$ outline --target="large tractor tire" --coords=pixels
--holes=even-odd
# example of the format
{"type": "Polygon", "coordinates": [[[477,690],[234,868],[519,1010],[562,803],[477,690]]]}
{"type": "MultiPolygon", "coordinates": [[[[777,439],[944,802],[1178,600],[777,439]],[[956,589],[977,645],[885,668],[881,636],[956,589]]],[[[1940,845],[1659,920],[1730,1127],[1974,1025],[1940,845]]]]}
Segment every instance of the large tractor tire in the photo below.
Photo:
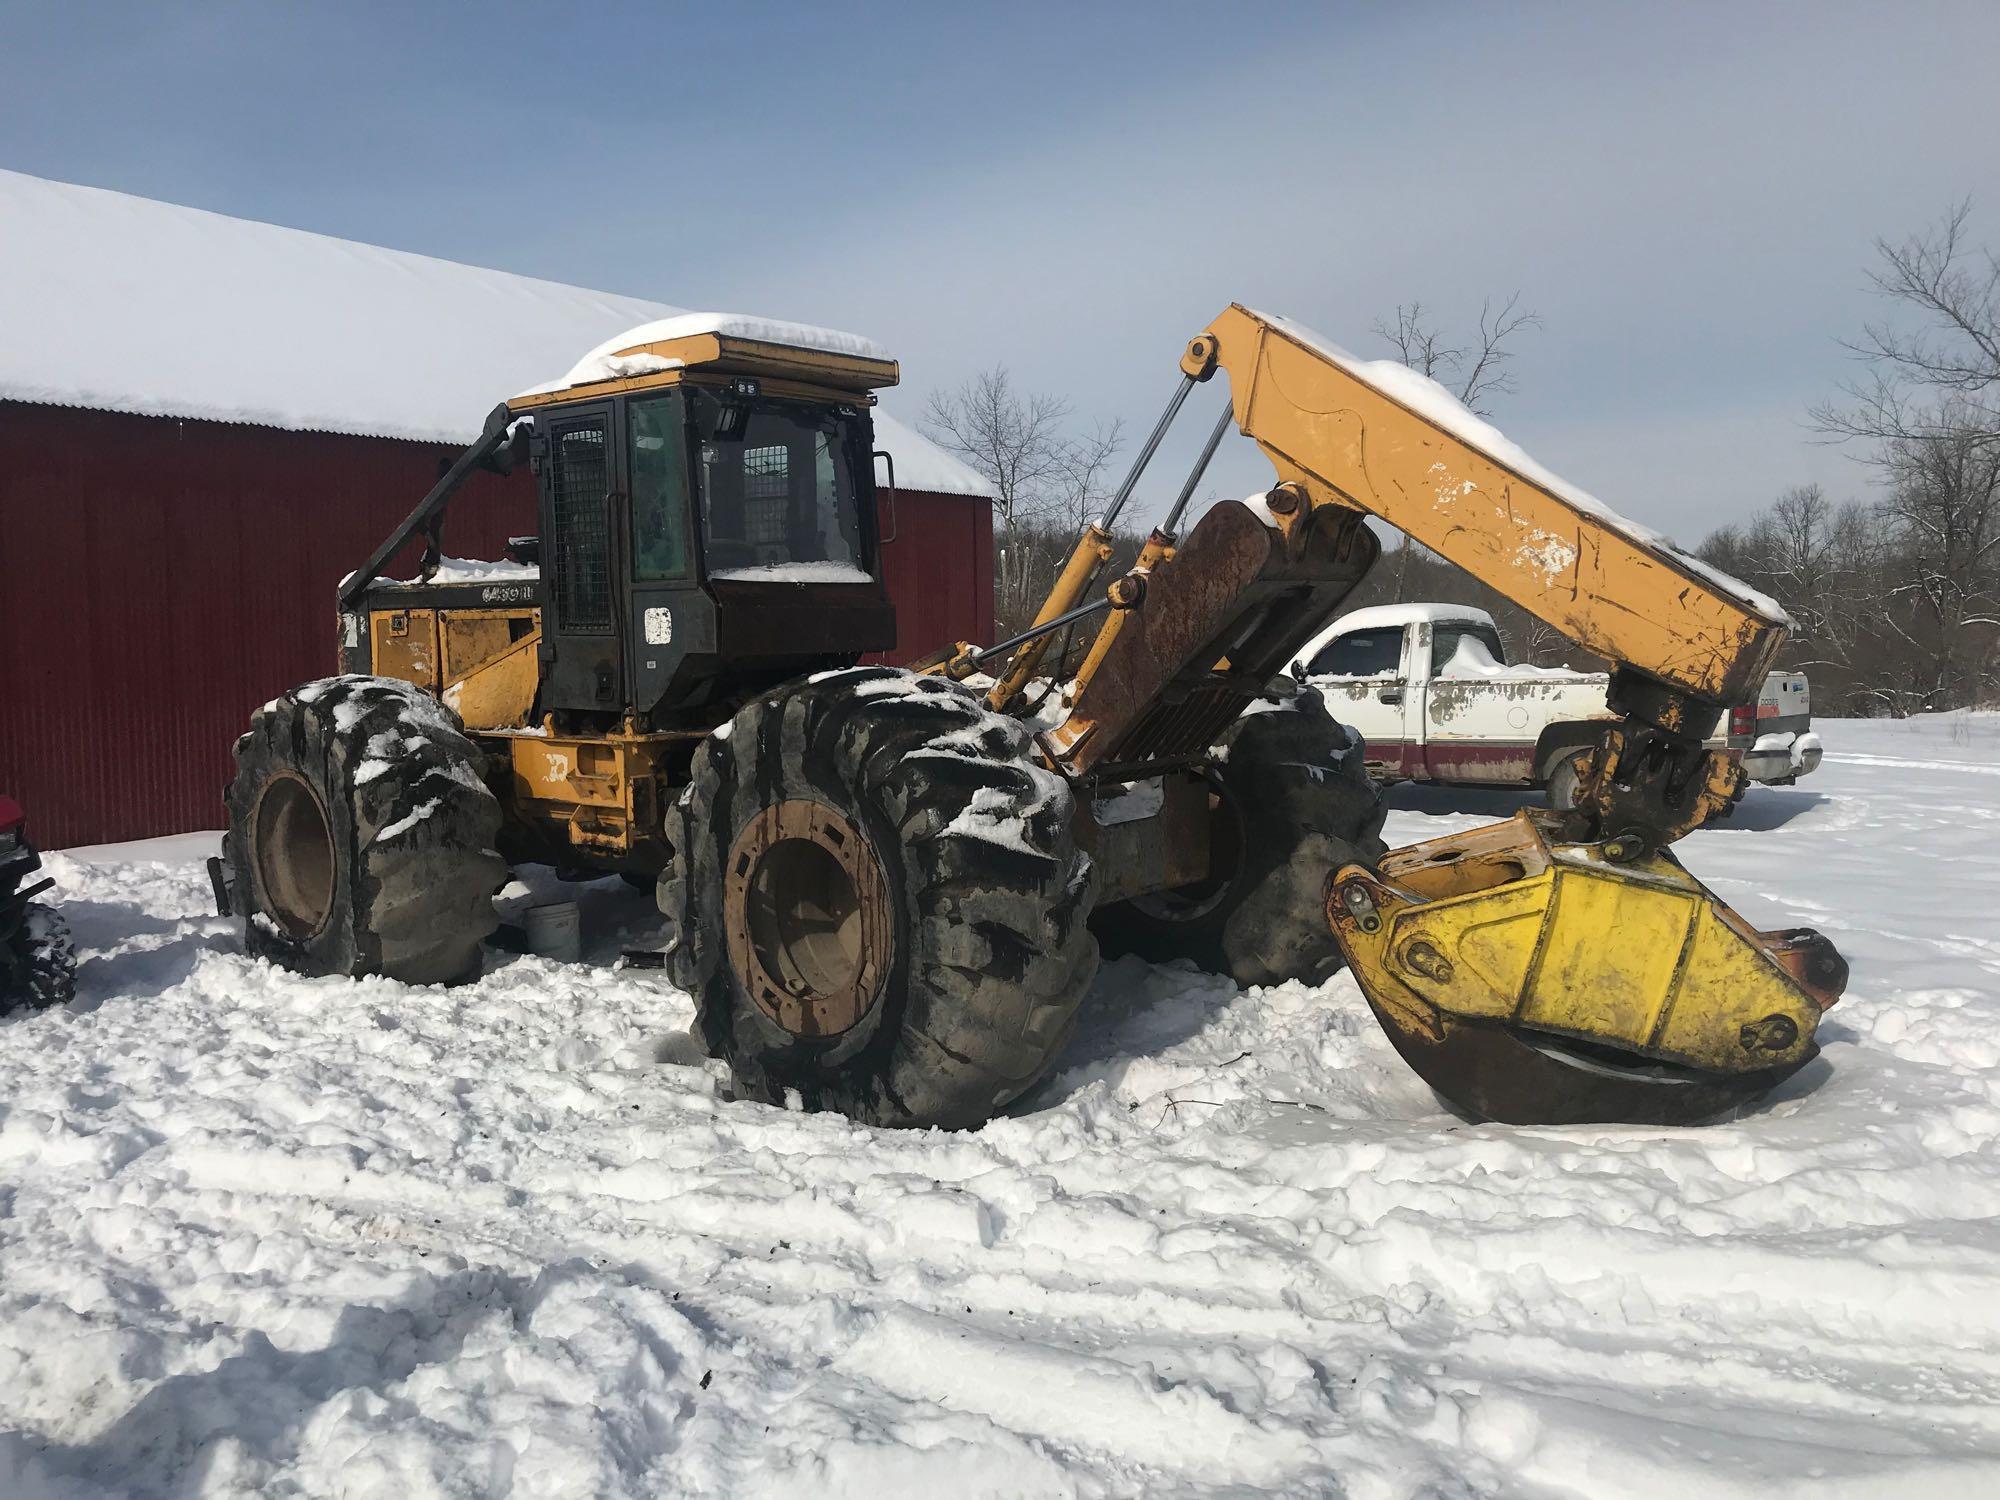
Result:
{"type": "Polygon", "coordinates": [[[741,1095],[777,1104],[794,1091],[803,1104],[878,1125],[974,1127],[1040,1079],[1062,1046],[1098,959],[1087,921],[1094,887],[1091,864],[1071,840],[1072,797],[1061,779],[1035,762],[1028,730],[947,681],[886,668],[859,668],[792,684],[745,707],[695,754],[690,784],[666,820],[676,859],[660,884],[661,907],[680,935],[671,963],[677,981],[696,997],[702,1042],[730,1064],[741,1095]]]}
{"type": "Polygon", "coordinates": [[[234,902],[245,917],[247,950],[303,974],[348,976],[379,974],[414,984],[455,983],[478,975],[482,942],[498,924],[491,898],[507,876],[496,846],[501,806],[482,778],[483,758],[451,711],[406,681],[344,675],[306,684],[264,706],[236,747],[236,772],[227,796],[230,828],[225,854],[233,875],[234,902]]]}
{"type": "Polygon", "coordinates": [[[1315,984],[1336,972],[1342,961],[1323,907],[1328,876],[1346,863],[1375,864],[1386,848],[1379,834],[1386,816],[1380,793],[1365,774],[1362,749],[1328,713],[1317,691],[1306,687],[1294,699],[1254,707],[1224,732],[1210,767],[1213,873],[1198,884],[1107,905],[1093,921],[1106,956],[1134,954],[1153,962],[1184,960],[1243,985],[1269,985],[1295,979],[1315,984]]]}
{"type": "Polygon", "coordinates": [[[41,1009],[67,1003],[73,997],[76,961],[73,944],[66,923],[58,912],[41,902],[30,902],[13,910],[11,928],[0,940],[0,1016],[14,1010],[41,1009]]]}

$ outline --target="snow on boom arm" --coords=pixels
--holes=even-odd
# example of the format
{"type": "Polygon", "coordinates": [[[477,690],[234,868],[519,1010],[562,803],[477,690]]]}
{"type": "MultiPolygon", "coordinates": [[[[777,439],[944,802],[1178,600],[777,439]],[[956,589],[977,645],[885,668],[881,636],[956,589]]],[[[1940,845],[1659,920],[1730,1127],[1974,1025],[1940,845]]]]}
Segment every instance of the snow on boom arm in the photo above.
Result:
{"type": "Polygon", "coordinates": [[[1689,1121],[1759,1095],[1813,1056],[1817,1018],[1845,986],[1846,966],[1828,941],[1813,931],[1758,932],[1698,883],[1664,848],[1727,806],[1742,784],[1735,764],[1703,745],[1725,704],[1753,693],[1790,624],[1779,607],[1617,516],[1544,469],[1429,381],[1396,364],[1362,362],[1296,325],[1233,305],[1187,345],[1167,423],[1194,385],[1226,370],[1232,400],[1168,517],[1095,606],[1081,603],[1109,550],[1111,522],[1161,435],[1157,428],[1105,518],[1087,530],[1037,622],[988,696],[996,709],[1013,705],[1056,628],[1098,609],[1108,612],[1075,679],[1068,715],[1039,741],[1053,765],[1075,779],[1125,782],[1193,762],[1337,610],[1380,552],[1365,516],[1389,522],[1614,664],[1608,702],[1616,714],[1582,765],[1575,813],[1535,812],[1329,872],[1326,915],[1368,1001],[1403,1056],[1447,1098],[1490,1119],[1689,1121]],[[1175,529],[1207,460],[1232,422],[1271,458],[1280,482],[1264,496],[1212,505],[1183,540],[1175,529]]]}

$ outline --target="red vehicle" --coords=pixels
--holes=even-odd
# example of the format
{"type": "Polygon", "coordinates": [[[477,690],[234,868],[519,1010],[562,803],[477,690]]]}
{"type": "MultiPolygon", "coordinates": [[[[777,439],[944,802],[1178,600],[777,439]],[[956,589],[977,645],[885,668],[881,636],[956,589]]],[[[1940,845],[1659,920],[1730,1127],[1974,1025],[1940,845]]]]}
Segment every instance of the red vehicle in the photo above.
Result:
{"type": "Polygon", "coordinates": [[[74,955],[65,923],[51,907],[33,899],[54,882],[46,878],[29,883],[42,864],[24,832],[25,816],[18,802],[0,793],[0,1015],[22,1007],[37,1008],[68,1002],[73,992],[74,955]]]}

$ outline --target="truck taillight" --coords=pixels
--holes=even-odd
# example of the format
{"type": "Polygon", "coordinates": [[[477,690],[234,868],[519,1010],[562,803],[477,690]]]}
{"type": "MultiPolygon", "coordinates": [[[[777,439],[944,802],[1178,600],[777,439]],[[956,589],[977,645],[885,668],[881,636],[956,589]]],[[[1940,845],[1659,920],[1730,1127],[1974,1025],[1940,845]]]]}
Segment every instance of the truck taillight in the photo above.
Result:
{"type": "Polygon", "coordinates": [[[1729,734],[1734,735],[1750,735],[1755,731],[1756,711],[1754,705],[1740,705],[1731,709],[1729,719],[1729,734]]]}

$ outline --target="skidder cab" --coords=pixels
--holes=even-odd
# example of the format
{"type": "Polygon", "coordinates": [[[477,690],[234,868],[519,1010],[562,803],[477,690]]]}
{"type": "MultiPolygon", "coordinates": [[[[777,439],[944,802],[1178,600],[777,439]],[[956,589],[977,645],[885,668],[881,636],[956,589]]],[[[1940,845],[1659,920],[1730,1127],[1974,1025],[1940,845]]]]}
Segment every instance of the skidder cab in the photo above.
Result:
{"type": "Polygon", "coordinates": [[[566,377],[495,408],[480,439],[341,590],[344,670],[404,680],[442,699],[511,766],[514,806],[501,846],[510,858],[603,863],[650,877],[669,854],[661,839],[664,787],[683,784],[691,747],[748,694],[807,670],[841,667],[895,643],[894,614],[879,575],[871,390],[896,383],[897,364],[883,355],[752,337],[792,327],[696,316],[645,326],[584,358],[566,377]],[[537,478],[540,533],[509,548],[516,566],[482,568],[462,579],[441,563],[440,535],[448,504],[474,469],[509,471],[525,463],[537,478]],[[414,582],[379,581],[377,571],[416,534],[428,540],[424,569],[414,582]]]}

